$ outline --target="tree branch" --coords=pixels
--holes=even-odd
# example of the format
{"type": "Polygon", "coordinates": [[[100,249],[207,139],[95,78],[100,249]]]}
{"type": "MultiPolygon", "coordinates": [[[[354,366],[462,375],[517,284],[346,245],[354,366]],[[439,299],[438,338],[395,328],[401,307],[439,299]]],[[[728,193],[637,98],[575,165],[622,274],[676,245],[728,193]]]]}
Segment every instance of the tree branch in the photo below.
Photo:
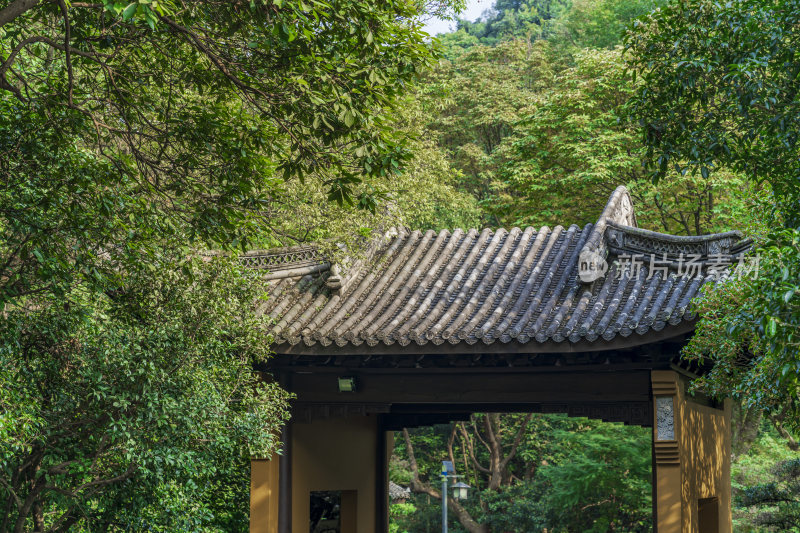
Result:
{"type": "Polygon", "coordinates": [[[12,21],[27,11],[37,6],[40,2],[40,0],[17,0],[0,10],[0,27],[2,27],[6,24],[12,21]]]}
{"type": "Polygon", "coordinates": [[[482,466],[477,460],[474,450],[474,444],[470,438],[463,424],[463,422],[459,427],[462,437],[463,441],[466,442],[468,452],[471,460],[473,464],[480,472],[485,473],[490,473],[489,469],[482,466]]]}
{"type": "Polygon", "coordinates": [[[64,47],[68,79],[68,102],[71,107],[73,104],[73,100],[74,78],[70,44],[71,36],[71,23],[70,23],[68,10],[64,0],[58,0],[59,7],[62,13],[65,26],[64,47]]]}
{"type": "Polygon", "coordinates": [[[529,413],[524,420],[523,424],[519,427],[511,448],[509,452],[506,456],[501,463],[501,468],[505,469],[509,463],[515,456],[517,452],[518,448],[528,424],[532,418],[533,414],[529,413]]]}
{"type": "Polygon", "coordinates": [[[786,441],[787,445],[792,451],[796,451],[800,450],[800,445],[795,439],[785,428],[782,423],[782,417],[774,415],[770,415],[770,419],[778,432],[786,441]]]}

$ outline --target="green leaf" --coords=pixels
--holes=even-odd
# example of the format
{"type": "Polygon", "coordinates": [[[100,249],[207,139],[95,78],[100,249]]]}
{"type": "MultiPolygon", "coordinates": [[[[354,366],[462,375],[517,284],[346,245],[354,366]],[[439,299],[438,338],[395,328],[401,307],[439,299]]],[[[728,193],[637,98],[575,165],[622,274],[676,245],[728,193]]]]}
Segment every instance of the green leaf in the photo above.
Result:
{"type": "Polygon", "coordinates": [[[138,6],[136,2],[131,2],[122,12],[122,16],[123,20],[128,20],[132,18],[135,14],[138,6]]]}
{"type": "Polygon", "coordinates": [[[776,333],[777,329],[777,320],[773,317],[769,317],[767,323],[766,332],[765,332],[768,337],[774,337],[776,333]]]}

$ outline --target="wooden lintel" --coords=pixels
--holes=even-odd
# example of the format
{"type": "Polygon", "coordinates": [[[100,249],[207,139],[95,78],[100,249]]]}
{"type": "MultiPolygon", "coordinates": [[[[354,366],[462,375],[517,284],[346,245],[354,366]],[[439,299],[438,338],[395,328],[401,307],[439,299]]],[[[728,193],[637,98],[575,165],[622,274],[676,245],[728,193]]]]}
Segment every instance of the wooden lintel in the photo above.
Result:
{"type": "Polygon", "coordinates": [[[504,403],[611,402],[646,401],[650,399],[650,373],[647,369],[601,373],[591,372],[547,373],[540,374],[516,373],[489,374],[473,373],[458,374],[415,372],[376,374],[356,371],[352,373],[356,384],[356,392],[339,392],[336,375],[328,372],[294,374],[291,390],[301,403],[329,404],[475,403],[500,404],[504,403]]]}

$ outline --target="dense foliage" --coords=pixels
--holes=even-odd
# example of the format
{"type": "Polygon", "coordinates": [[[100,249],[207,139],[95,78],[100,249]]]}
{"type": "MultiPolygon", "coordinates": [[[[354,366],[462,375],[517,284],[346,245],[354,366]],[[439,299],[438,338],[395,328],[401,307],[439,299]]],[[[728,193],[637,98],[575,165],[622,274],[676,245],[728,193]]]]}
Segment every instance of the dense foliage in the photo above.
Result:
{"type": "MultiPolygon", "coordinates": [[[[602,41],[611,48],[579,48],[562,31],[545,39],[521,38],[510,32],[494,46],[453,41],[463,29],[444,37],[446,61],[440,63],[424,81],[421,95],[424,108],[431,113],[428,128],[463,176],[456,186],[478,198],[486,224],[493,226],[593,223],[611,192],[620,184],[628,185],[635,199],[641,226],[679,234],[701,234],[739,226],[747,219],[744,181],[741,175],[725,169],[711,176],[675,175],[655,186],[641,163],[646,154],[637,123],[628,118],[627,104],[638,88],[627,74],[621,48],[610,46],[620,41],[621,35],[602,41]]],[[[605,20],[614,13],[637,13],[651,5],[640,1],[608,0],[592,11],[577,2],[551,22],[560,28],[581,14],[606,28],[605,20]]]]}
{"type": "Polygon", "coordinates": [[[800,459],[793,459],[778,463],[772,469],[775,479],[767,483],[748,487],[740,494],[737,504],[743,508],[768,507],[766,511],[759,513],[754,520],[755,524],[782,531],[795,531],[800,529],[800,459]]]}
{"type": "Polygon", "coordinates": [[[800,323],[800,308],[796,294],[800,289],[800,236],[795,232],[785,230],[772,234],[759,250],[758,270],[747,273],[742,279],[710,289],[697,305],[703,319],[687,351],[688,356],[701,360],[712,356],[715,365],[711,373],[697,384],[720,396],[730,394],[741,399],[747,406],[766,410],[790,427],[797,429],[800,419],[799,391],[800,359],[798,355],[800,323]]]}
{"type": "Polygon", "coordinates": [[[629,66],[643,82],[631,104],[631,111],[640,120],[649,158],[659,176],[670,170],[698,172],[704,176],[726,164],[757,182],[769,182],[781,215],[787,226],[793,228],[800,224],[800,163],[797,140],[800,111],[797,47],[800,28],[800,4],[794,0],[761,1],[751,0],[723,3],[701,0],[670,3],[635,24],[627,41],[629,66]]]}
{"type": "Polygon", "coordinates": [[[724,164],[739,171],[756,184],[768,184],[771,194],[760,210],[768,230],[758,250],[760,269],[751,277],[711,291],[699,305],[705,317],[688,353],[695,358],[711,357],[718,365],[703,385],[719,394],[731,393],[780,417],[789,427],[800,427],[798,412],[800,360],[797,335],[800,322],[800,225],[800,154],[797,139],[800,102],[798,98],[800,63],[797,58],[799,4],[793,1],[720,3],[694,0],[671,4],[636,24],[628,40],[630,66],[643,81],[629,107],[641,122],[648,159],[659,177],[673,170],[709,176],[724,164]]]}
{"type": "Polygon", "coordinates": [[[285,180],[319,183],[330,201],[375,209],[377,198],[375,180],[393,174],[409,155],[387,112],[433,55],[417,20],[427,7],[413,0],[390,2],[344,0],[335,2],[163,1],[84,3],[13,1],[0,8],[0,178],[0,301],[43,291],[66,291],[73,282],[101,283],[154,235],[174,234],[189,242],[216,242],[239,247],[280,223],[282,206],[295,200],[285,180]]]}
{"type": "Polygon", "coordinates": [[[552,415],[495,415],[476,415],[469,423],[418,429],[409,433],[410,449],[406,440],[398,436],[390,475],[396,482],[425,485],[425,489],[415,498],[414,513],[402,506],[393,518],[398,530],[413,533],[431,531],[439,519],[433,512],[440,510],[440,505],[431,505],[430,499],[437,503],[440,460],[450,458],[464,481],[472,487],[469,499],[460,503],[450,500],[455,515],[451,529],[482,532],[499,531],[651,531],[650,442],[648,429],[552,415]]]}
{"type": "Polygon", "coordinates": [[[456,31],[439,36],[451,55],[463,48],[469,48],[477,44],[493,46],[510,39],[521,39],[529,42],[544,39],[554,43],[558,46],[604,48],[619,44],[627,25],[633,20],[650,12],[663,2],[656,0],[594,0],[498,0],[476,21],[458,20],[456,31]]]}
{"type": "Polygon", "coordinates": [[[764,421],[757,436],[753,440],[747,452],[737,457],[732,470],[732,483],[735,494],[733,512],[734,530],[746,532],[763,531],[768,528],[774,531],[792,531],[791,527],[777,527],[767,521],[774,522],[785,519],[790,522],[797,516],[798,504],[797,492],[798,484],[791,479],[791,470],[784,467],[797,462],[798,454],[786,447],[784,439],[764,421]],[[781,489],[785,497],[780,501],[770,501],[763,497],[766,487],[781,489]]]}
{"type": "Polygon", "coordinates": [[[237,530],[246,529],[249,458],[277,452],[276,434],[286,416],[286,394],[251,370],[270,353],[265,319],[257,314],[261,282],[224,257],[200,258],[205,247],[232,249],[354,234],[361,239],[383,223],[427,224],[440,217],[438,205],[453,197],[447,223],[472,224],[475,203],[450,188],[457,174],[412,129],[414,105],[405,114],[390,113],[434,55],[419,22],[424,13],[445,13],[455,2],[341,0],[334,2],[140,0],[131,3],[9,0],[0,2],[0,380],[0,531],[237,530]],[[402,214],[377,209],[393,192],[402,214]],[[401,173],[403,163],[422,172],[401,173]]]}
{"type": "Polygon", "coordinates": [[[229,530],[247,523],[247,487],[236,486],[242,464],[252,455],[265,456],[275,451],[278,426],[287,416],[286,395],[276,385],[267,383],[251,371],[253,363],[267,358],[269,341],[266,329],[252,309],[260,294],[254,275],[226,260],[180,262],[180,257],[165,257],[140,269],[127,268],[123,284],[107,297],[78,288],[64,295],[29,298],[25,305],[7,311],[0,328],[0,484],[2,491],[0,527],[3,531],[130,530],[229,530]],[[218,482],[235,482],[219,492],[218,482]]]}

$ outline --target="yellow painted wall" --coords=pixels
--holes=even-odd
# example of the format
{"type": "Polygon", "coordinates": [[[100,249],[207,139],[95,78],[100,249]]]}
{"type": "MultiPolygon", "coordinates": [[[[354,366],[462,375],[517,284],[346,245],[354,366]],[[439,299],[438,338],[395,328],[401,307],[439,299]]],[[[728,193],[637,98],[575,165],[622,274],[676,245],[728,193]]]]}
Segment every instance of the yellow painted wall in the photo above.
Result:
{"type": "MultiPolygon", "coordinates": [[[[658,533],[732,533],[730,467],[731,442],[730,432],[731,414],[729,401],[722,410],[695,403],[686,393],[686,381],[674,371],[654,371],[652,375],[654,396],[673,396],[675,420],[675,441],[658,441],[657,420],[654,420],[655,453],[656,459],[654,466],[656,493],[656,523],[658,533]],[[704,500],[703,505],[710,505],[717,510],[716,520],[705,516],[702,525],[699,519],[699,500],[704,500]]],[[[656,406],[654,397],[654,414],[656,406]]]]}
{"type": "MultiPolygon", "coordinates": [[[[311,491],[355,491],[357,524],[354,533],[373,533],[375,528],[375,495],[376,473],[377,423],[375,415],[321,420],[310,423],[293,423],[292,431],[292,533],[309,533],[310,495],[311,491]]],[[[343,501],[343,522],[345,517],[345,501],[343,501]]]]}
{"type": "Polygon", "coordinates": [[[681,471],[680,465],[657,466],[654,465],[657,501],[655,519],[658,533],[681,533],[682,522],[681,471]]]}
{"type": "Polygon", "coordinates": [[[277,454],[272,460],[261,459],[251,460],[250,514],[250,533],[277,533],[278,517],[278,494],[279,462],[277,454]]]}
{"type": "Polygon", "coordinates": [[[731,507],[730,462],[731,451],[730,442],[730,407],[728,401],[724,410],[716,409],[694,403],[689,398],[681,404],[680,414],[682,429],[680,436],[680,446],[682,469],[682,519],[683,531],[707,533],[699,530],[698,500],[703,499],[717,498],[719,503],[718,532],[723,533],[730,533],[732,529],[731,507]]]}

